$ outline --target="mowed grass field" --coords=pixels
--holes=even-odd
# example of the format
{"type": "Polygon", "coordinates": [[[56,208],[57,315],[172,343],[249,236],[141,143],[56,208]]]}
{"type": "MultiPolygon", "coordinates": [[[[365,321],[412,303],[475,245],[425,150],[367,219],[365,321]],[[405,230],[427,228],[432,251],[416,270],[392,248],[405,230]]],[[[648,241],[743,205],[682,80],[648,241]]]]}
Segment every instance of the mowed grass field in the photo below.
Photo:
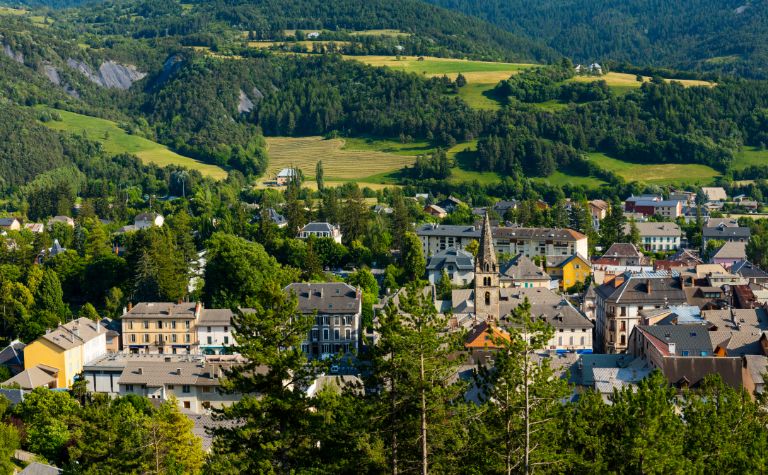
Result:
{"type": "Polygon", "coordinates": [[[602,153],[589,153],[588,158],[602,168],[620,176],[629,182],[636,181],[654,184],[676,184],[680,185],[691,184],[710,184],[720,173],[709,166],[698,164],[639,164],[623,161],[606,155],[602,153]]]}
{"type": "Polygon", "coordinates": [[[331,185],[353,181],[373,187],[391,185],[395,180],[387,176],[413,164],[416,155],[425,152],[411,153],[392,153],[376,150],[376,148],[387,148],[396,143],[391,141],[380,141],[379,146],[369,145],[364,148],[365,139],[352,139],[349,147],[345,147],[345,139],[326,139],[316,136],[311,137],[267,137],[269,161],[269,168],[261,181],[272,180],[282,168],[294,167],[302,170],[308,185],[314,185],[316,163],[322,160],[326,184],[331,185]]]}
{"type": "Polygon", "coordinates": [[[742,151],[737,155],[733,163],[733,170],[742,170],[751,166],[768,166],[768,150],[761,150],[755,147],[744,147],[742,151]]]}
{"type": "Polygon", "coordinates": [[[385,66],[390,68],[423,75],[427,77],[441,76],[445,75],[454,80],[460,72],[467,80],[467,85],[459,90],[459,96],[471,106],[476,108],[494,110],[502,106],[500,101],[492,97],[489,93],[500,81],[506,79],[522,70],[537,66],[532,64],[477,61],[447,58],[425,57],[420,61],[415,57],[402,57],[398,59],[393,56],[346,56],[347,59],[359,61],[374,66],[385,66]]]}
{"type": "Polygon", "coordinates": [[[296,45],[302,45],[307,51],[314,52],[315,50],[315,46],[321,46],[325,44],[333,43],[336,45],[346,45],[350,43],[347,41],[319,41],[307,40],[305,41],[293,41],[289,42],[283,41],[254,41],[248,42],[248,47],[262,49],[270,48],[274,46],[279,47],[284,47],[289,49],[296,45]]]}
{"type": "Polygon", "coordinates": [[[218,166],[207,164],[191,158],[180,155],[170,150],[166,146],[142,137],[128,134],[114,122],[99,118],[74,113],[62,110],[53,110],[61,116],[62,120],[46,122],[45,125],[52,129],[85,135],[90,139],[101,142],[107,152],[112,154],[127,153],[133,154],[146,163],[153,163],[159,166],[178,165],[197,170],[202,174],[217,179],[223,179],[227,177],[227,172],[218,166]]]}

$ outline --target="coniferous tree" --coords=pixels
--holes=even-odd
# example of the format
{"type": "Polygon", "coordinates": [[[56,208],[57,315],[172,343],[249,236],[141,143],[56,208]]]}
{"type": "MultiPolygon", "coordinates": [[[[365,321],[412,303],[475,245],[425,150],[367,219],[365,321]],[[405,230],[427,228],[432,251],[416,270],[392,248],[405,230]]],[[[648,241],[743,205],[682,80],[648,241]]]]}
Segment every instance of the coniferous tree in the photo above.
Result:
{"type": "Polygon", "coordinates": [[[231,370],[223,382],[225,390],[238,393],[241,400],[216,412],[219,419],[238,421],[230,427],[221,427],[214,430],[214,463],[223,458],[231,458],[237,461],[237,470],[241,473],[290,473],[311,466],[319,451],[313,431],[317,416],[306,391],[317,375],[318,368],[307,364],[306,356],[301,349],[301,344],[307,336],[313,322],[313,317],[299,314],[296,295],[286,295],[278,284],[272,280],[260,289],[252,312],[238,312],[233,322],[238,350],[247,362],[231,370]]]}
{"type": "Polygon", "coordinates": [[[554,376],[548,360],[539,358],[535,352],[546,348],[550,339],[554,336],[554,329],[548,323],[531,318],[530,303],[527,299],[511,313],[508,335],[497,336],[493,335],[493,326],[489,326],[490,337],[500,349],[494,353],[494,363],[492,367],[479,366],[477,381],[485,406],[484,416],[481,422],[487,431],[486,466],[483,471],[508,474],[516,472],[530,474],[538,467],[555,472],[564,470],[564,462],[558,454],[557,440],[560,429],[557,416],[562,407],[562,401],[569,393],[567,382],[554,376]]]}

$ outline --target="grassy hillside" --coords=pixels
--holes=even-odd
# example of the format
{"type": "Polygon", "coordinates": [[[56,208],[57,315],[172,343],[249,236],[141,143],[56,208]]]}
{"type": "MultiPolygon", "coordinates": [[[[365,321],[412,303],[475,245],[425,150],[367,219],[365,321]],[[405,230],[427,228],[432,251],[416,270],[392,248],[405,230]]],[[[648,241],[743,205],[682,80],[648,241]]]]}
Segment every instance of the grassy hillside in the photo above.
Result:
{"type": "Polygon", "coordinates": [[[768,166],[768,150],[761,150],[755,147],[744,147],[741,153],[737,154],[732,166],[734,170],[741,170],[751,166],[768,166]]]}
{"type": "Polygon", "coordinates": [[[180,165],[199,171],[204,175],[217,179],[226,178],[227,172],[222,168],[195,160],[178,154],[170,150],[165,146],[142,137],[128,134],[115,123],[108,120],[83,115],[61,110],[55,110],[63,120],[46,122],[45,124],[52,129],[85,135],[90,139],[101,142],[108,153],[114,154],[125,153],[134,154],[146,163],[153,163],[159,166],[174,165],[180,165]]]}
{"type": "Polygon", "coordinates": [[[695,164],[637,164],[610,157],[602,153],[588,153],[589,159],[605,170],[615,173],[629,182],[636,181],[659,185],[666,184],[674,184],[678,185],[693,184],[705,185],[711,183],[719,174],[716,170],[705,165],[695,164]]]}
{"type": "MultiPolygon", "coordinates": [[[[382,176],[399,170],[414,163],[416,154],[389,153],[377,150],[372,146],[362,147],[363,140],[353,140],[353,147],[345,147],[345,141],[341,139],[324,139],[320,137],[269,137],[267,141],[270,160],[268,170],[261,181],[273,179],[280,169],[290,167],[301,169],[308,180],[314,180],[316,163],[322,160],[326,183],[332,184],[336,182],[355,181],[375,183],[381,180],[391,182],[393,180],[384,180],[382,176]]],[[[386,148],[391,141],[385,141],[379,145],[386,148]]]]}

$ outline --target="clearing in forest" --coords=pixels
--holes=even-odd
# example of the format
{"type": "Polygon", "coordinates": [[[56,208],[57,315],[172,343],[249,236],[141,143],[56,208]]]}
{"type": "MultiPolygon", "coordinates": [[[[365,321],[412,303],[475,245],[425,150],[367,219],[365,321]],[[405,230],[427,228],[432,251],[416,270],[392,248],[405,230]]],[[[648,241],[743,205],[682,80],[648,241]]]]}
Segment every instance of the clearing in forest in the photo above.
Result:
{"type": "Polygon", "coordinates": [[[628,182],[635,181],[657,184],[672,184],[679,185],[694,184],[705,185],[711,183],[716,177],[720,175],[718,171],[706,165],[700,164],[681,164],[677,163],[657,164],[639,164],[625,161],[608,156],[602,153],[595,152],[587,154],[589,159],[605,170],[612,172],[622,177],[628,182]]]}
{"type": "Polygon", "coordinates": [[[135,155],[146,163],[153,163],[159,166],[178,165],[197,170],[202,174],[217,179],[223,179],[227,177],[227,173],[223,168],[180,155],[172,151],[166,146],[152,141],[143,137],[129,134],[112,121],[56,109],[51,109],[51,111],[59,114],[63,120],[45,122],[44,125],[56,130],[69,132],[84,135],[88,138],[102,143],[106,152],[112,154],[128,153],[135,155]]]}
{"type": "MultiPolygon", "coordinates": [[[[592,82],[604,80],[609,87],[613,88],[615,92],[627,92],[633,89],[639,88],[642,84],[637,78],[637,74],[633,74],[614,72],[609,72],[601,76],[576,76],[569,80],[577,82],[592,82]]],[[[712,87],[716,83],[700,80],[676,79],[664,79],[669,82],[673,81],[681,83],[684,87],[701,86],[707,86],[712,87]]],[[[649,82],[652,78],[648,76],[643,76],[643,82],[649,82]]]]}
{"type": "Polygon", "coordinates": [[[467,80],[467,85],[459,90],[459,96],[471,106],[480,109],[496,110],[503,103],[489,94],[497,84],[522,70],[537,66],[532,64],[491,62],[449,58],[423,57],[413,57],[371,56],[345,56],[345,58],[362,62],[374,66],[384,66],[394,69],[420,74],[428,77],[441,76],[445,75],[454,80],[460,72],[467,80]]]}
{"type": "MultiPolygon", "coordinates": [[[[350,139],[350,146],[346,147],[345,139],[327,139],[317,136],[310,137],[270,137],[266,139],[268,145],[269,167],[262,181],[273,180],[278,172],[284,168],[294,167],[302,170],[308,185],[310,181],[314,181],[316,164],[322,159],[325,181],[330,185],[339,182],[357,181],[371,183],[393,182],[384,175],[402,169],[413,164],[416,155],[424,152],[412,153],[394,153],[379,151],[377,147],[390,148],[399,143],[391,141],[373,141],[366,145],[366,139],[350,139]]],[[[407,148],[411,145],[418,148],[422,145],[406,144],[401,148],[407,148]]]]}

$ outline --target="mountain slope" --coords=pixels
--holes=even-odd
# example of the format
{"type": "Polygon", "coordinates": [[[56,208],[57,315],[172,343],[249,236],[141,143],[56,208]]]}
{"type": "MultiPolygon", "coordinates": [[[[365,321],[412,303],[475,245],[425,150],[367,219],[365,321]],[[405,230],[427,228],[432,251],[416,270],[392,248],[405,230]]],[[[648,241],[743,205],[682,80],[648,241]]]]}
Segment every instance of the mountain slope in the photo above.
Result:
{"type": "Polygon", "coordinates": [[[539,39],[577,62],[616,60],[639,64],[738,74],[754,77],[768,77],[768,3],[763,1],[741,0],[666,0],[662,1],[640,0],[542,0],[535,2],[524,0],[426,0],[432,3],[485,19],[509,31],[539,39]]]}

